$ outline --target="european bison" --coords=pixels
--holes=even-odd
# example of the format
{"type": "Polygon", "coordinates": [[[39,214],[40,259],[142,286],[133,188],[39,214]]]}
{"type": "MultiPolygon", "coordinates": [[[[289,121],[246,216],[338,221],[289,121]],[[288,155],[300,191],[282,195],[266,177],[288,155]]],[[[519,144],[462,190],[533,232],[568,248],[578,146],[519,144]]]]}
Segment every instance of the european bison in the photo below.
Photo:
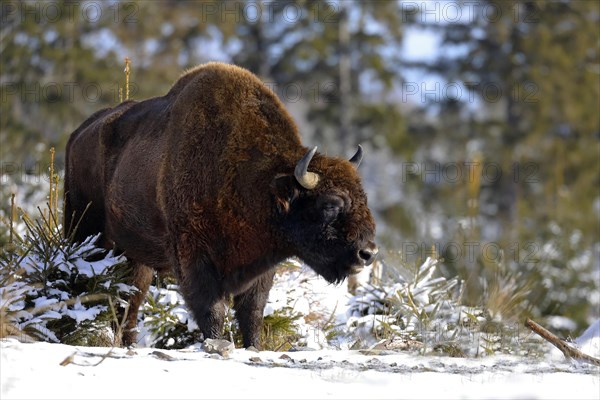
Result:
{"type": "Polygon", "coordinates": [[[96,112],[72,134],[67,146],[65,188],[65,227],[70,234],[73,218],[83,217],[76,232],[76,241],[101,231],[104,247],[121,249],[133,265],[133,283],[141,290],[131,301],[122,344],[128,345],[135,341],[137,312],[151,281],[153,271],[174,270],[186,302],[205,337],[214,338],[222,333],[225,302],[233,295],[235,309],[245,346],[258,346],[263,313],[277,263],[296,255],[330,283],[337,283],[372,262],[377,252],[374,240],[374,222],[356,169],[362,158],[362,148],[349,161],[325,156],[302,146],[296,126],[275,94],[250,72],[238,67],[221,63],[208,63],[183,74],[166,95],[138,102],[130,101],[96,112]]]}

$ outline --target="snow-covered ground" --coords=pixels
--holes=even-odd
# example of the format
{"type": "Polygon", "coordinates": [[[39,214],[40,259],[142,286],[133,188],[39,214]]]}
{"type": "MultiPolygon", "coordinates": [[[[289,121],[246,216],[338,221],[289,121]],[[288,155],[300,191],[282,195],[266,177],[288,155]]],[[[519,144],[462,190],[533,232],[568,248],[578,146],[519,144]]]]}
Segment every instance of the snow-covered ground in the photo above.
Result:
{"type": "Polygon", "coordinates": [[[598,399],[600,395],[600,371],[597,367],[554,360],[535,361],[509,356],[497,356],[478,359],[415,356],[407,354],[379,355],[366,355],[350,350],[325,350],[282,353],[268,352],[257,353],[236,348],[229,359],[207,354],[198,348],[177,351],[146,348],[133,350],[115,349],[103,360],[109,349],[78,347],[45,343],[21,343],[13,338],[0,342],[1,398],[80,399],[124,398],[129,399],[208,398],[318,398],[497,399],[598,399]]]}
{"type": "MultiPolygon", "coordinates": [[[[26,398],[51,399],[79,399],[254,398],[343,398],[472,399],[600,399],[600,367],[568,361],[548,344],[545,358],[499,355],[457,358],[380,350],[351,350],[353,341],[328,343],[320,326],[300,318],[297,325],[304,339],[303,344],[315,350],[288,352],[258,352],[236,349],[226,358],[205,352],[200,344],[181,350],[161,350],[149,347],[152,342],[149,331],[142,329],[137,349],[87,347],[45,343],[22,343],[14,338],[0,340],[0,399],[26,398]]],[[[288,307],[303,315],[320,315],[321,319],[344,325],[348,325],[350,296],[345,286],[331,286],[303,266],[279,275],[269,299],[266,314],[288,307]]],[[[591,326],[576,342],[581,349],[596,357],[600,356],[600,321],[591,326]]],[[[166,301],[181,301],[175,296],[165,296],[166,301]]],[[[177,310],[184,322],[188,311],[177,310]]],[[[364,271],[360,281],[368,280],[368,271],[364,271]]]]}

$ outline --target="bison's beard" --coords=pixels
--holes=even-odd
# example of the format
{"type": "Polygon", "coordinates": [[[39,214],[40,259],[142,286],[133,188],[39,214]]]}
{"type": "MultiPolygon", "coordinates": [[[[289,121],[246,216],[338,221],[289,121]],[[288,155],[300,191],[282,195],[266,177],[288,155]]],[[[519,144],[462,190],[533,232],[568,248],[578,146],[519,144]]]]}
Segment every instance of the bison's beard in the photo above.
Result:
{"type": "Polygon", "coordinates": [[[342,283],[349,274],[344,274],[337,271],[331,271],[331,267],[327,267],[329,268],[312,268],[328,282],[335,285],[342,283]]]}
{"type": "Polygon", "coordinates": [[[320,256],[314,257],[303,257],[303,261],[317,273],[323,277],[328,282],[334,284],[339,284],[344,281],[345,278],[352,273],[355,272],[355,268],[359,265],[359,260],[354,256],[350,257],[328,258],[320,256]]]}

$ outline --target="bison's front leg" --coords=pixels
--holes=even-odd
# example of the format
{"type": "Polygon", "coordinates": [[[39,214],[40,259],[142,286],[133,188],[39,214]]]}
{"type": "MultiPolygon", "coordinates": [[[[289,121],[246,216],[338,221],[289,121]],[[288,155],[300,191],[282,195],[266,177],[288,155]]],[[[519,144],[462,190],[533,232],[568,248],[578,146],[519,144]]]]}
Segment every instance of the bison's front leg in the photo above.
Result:
{"type": "Polygon", "coordinates": [[[218,276],[212,263],[204,261],[198,261],[186,266],[182,266],[179,275],[179,282],[181,291],[188,307],[191,311],[194,318],[198,326],[205,338],[221,338],[223,331],[225,313],[225,307],[224,296],[218,276]]]}
{"type": "Polygon", "coordinates": [[[234,297],[234,307],[242,335],[245,347],[253,346],[259,349],[260,343],[260,334],[263,323],[263,313],[273,281],[275,270],[271,270],[260,276],[252,285],[248,290],[234,297]]]}

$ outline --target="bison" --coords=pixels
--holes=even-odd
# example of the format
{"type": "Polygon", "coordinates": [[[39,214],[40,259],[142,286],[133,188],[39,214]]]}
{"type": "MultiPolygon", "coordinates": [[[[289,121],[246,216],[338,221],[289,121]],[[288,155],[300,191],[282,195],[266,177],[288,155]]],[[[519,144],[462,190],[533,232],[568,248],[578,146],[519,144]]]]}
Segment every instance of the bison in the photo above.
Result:
{"type": "Polygon", "coordinates": [[[276,95],[249,71],[236,66],[220,63],[208,63],[194,68],[181,76],[166,95],[142,101],[130,101],[96,112],[71,134],[66,151],[65,194],[65,226],[68,234],[74,233],[76,241],[101,231],[103,247],[122,250],[132,265],[132,282],[140,291],[131,298],[122,343],[128,345],[134,343],[138,309],[149,287],[154,271],[174,271],[187,305],[205,338],[219,337],[223,328],[225,304],[233,295],[233,304],[245,346],[258,346],[263,314],[277,264],[289,257],[297,256],[329,282],[338,283],[374,260],[377,250],[374,240],[375,226],[357,170],[362,157],[362,148],[349,160],[329,157],[302,146],[296,125],[276,95]],[[81,218],[75,232],[73,221],[81,218]]]}

